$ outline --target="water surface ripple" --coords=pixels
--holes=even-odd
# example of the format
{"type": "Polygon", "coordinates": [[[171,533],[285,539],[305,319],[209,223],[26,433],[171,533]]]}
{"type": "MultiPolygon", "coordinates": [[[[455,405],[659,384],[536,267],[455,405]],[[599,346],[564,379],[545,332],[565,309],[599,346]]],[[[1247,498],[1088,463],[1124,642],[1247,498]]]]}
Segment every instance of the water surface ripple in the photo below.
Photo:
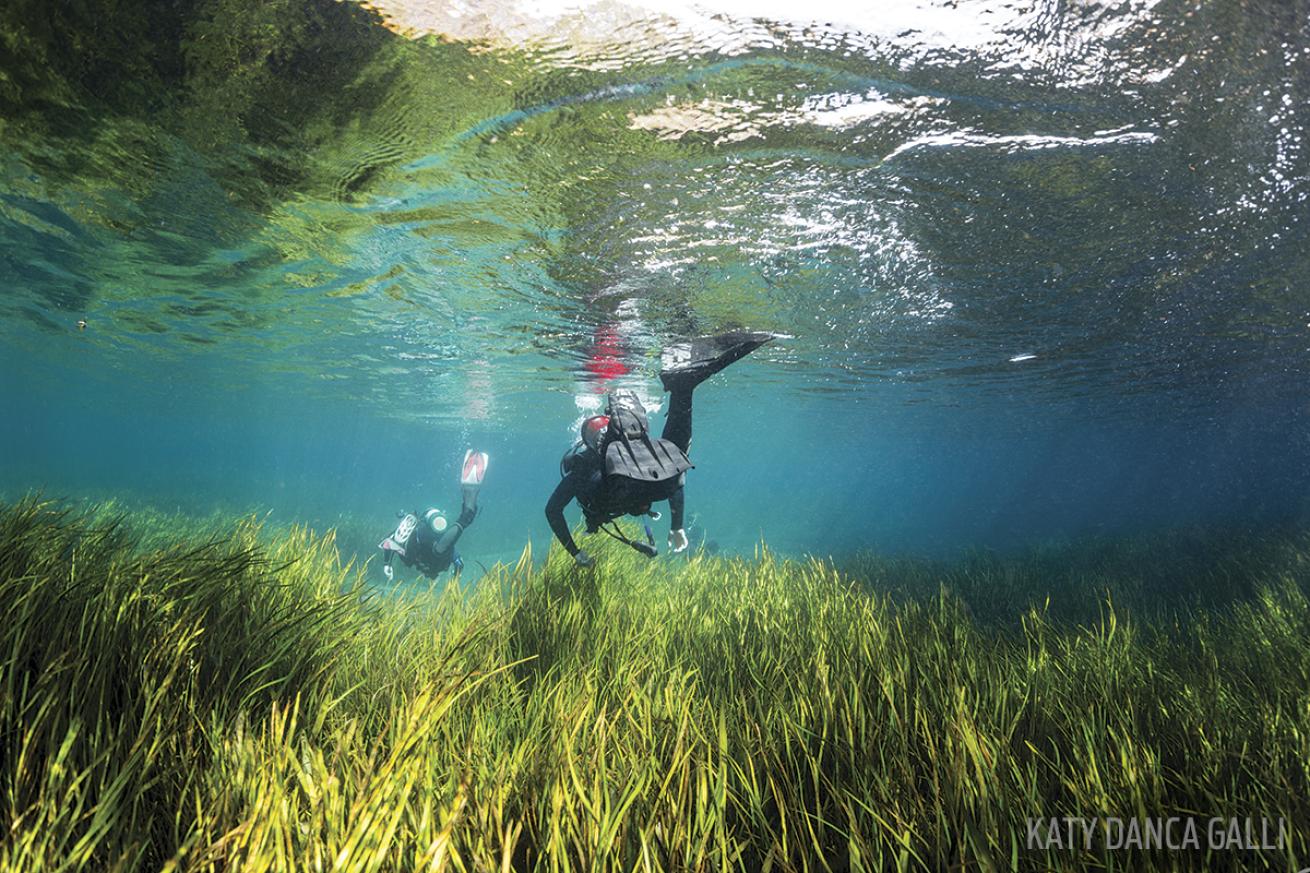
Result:
{"type": "Polygon", "coordinates": [[[787,394],[957,406],[985,403],[1183,418],[1237,397],[1294,401],[1310,368],[1307,113],[1310,19],[1306,2],[1031,2],[988,0],[866,4],[696,3],[300,3],[198,0],[93,21],[96,3],[63,10],[21,0],[0,16],[13,51],[0,66],[0,270],[6,339],[40,372],[44,361],[141,376],[143,386],[239,386],[271,379],[402,414],[440,419],[481,407],[510,422],[531,417],[535,392],[577,389],[605,336],[633,370],[649,366],[668,337],[747,324],[792,335],[763,355],[757,380],[787,394]],[[395,385],[415,383],[460,403],[394,405],[395,385]]]}

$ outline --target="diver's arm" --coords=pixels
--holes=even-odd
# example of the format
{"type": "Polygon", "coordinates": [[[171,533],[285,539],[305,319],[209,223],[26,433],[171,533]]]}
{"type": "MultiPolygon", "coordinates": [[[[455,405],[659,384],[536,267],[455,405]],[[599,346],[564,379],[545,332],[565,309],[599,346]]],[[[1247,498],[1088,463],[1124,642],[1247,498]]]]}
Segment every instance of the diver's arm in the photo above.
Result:
{"type": "Polygon", "coordinates": [[[576,556],[580,550],[573,539],[564,515],[564,509],[577,495],[577,482],[575,473],[571,472],[562,478],[549,499],[545,509],[546,518],[556,538],[571,556],[576,556]]]}
{"type": "Polygon", "coordinates": [[[685,500],[684,489],[681,483],[676,491],[669,497],[669,502],[671,514],[670,523],[670,531],[668,539],[669,547],[676,553],[684,551],[688,545],[688,540],[683,526],[684,520],[685,500]]]}
{"type": "Polygon", "coordinates": [[[684,487],[680,484],[677,489],[668,499],[668,501],[671,513],[670,524],[671,529],[678,530],[683,529],[684,518],[685,502],[684,487]]]}

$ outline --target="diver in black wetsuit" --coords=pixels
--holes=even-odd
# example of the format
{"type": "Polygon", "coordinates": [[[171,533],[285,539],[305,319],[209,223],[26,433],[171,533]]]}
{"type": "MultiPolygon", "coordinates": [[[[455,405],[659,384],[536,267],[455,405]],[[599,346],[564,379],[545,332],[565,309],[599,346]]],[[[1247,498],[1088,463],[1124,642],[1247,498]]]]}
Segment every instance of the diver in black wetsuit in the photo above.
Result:
{"type": "MultiPolygon", "coordinates": [[[[671,514],[668,544],[674,553],[687,549],[684,516],[683,473],[692,466],[686,458],[692,435],[692,394],[698,384],[775,337],[771,333],[735,332],[674,345],[664,351],[660,381],[671,396],[661,440],[652,441],[644,432],[645,414],[636,403],[636,418],[621,405],[616,409],[617,394],[611,397],[610,415],[594,416],[583,422],[581,440],[561,463],[563,476],[544,509],[553,533],[579,566],[590,567],[595,560],[575,543],[564,516],[564,508],[575,498],[583,509],[588,534],[600,529],[602,525],[624,514],[660,516],[650,508],[653,501],[667,498],[671,514]],[[650,473],[651,481],[643,481],[642,470],[650,473]],[[610,446],[622,437],[623,445],[610,446]]],[[[624,541],[648,555],[655,555],[654,546],[624,541]]],[[[625,404],[635,403],[635,397],[629,397],[625,404]]]]}
{"type": "Polygon", "coordinates": [[[487,454],[470,450],[466,454],[461,476],[462,508],[458,519],[450,524],[442,511],[431,507],[421,514],[416,511],[405,514],[394,532],[378,545],[384,552],[383,571],[388,581],[394,578],[392,558],[398,554],[404,564],[431,578],[436,578],[440,573],[453,566],[457,575],[462,569],[463,563],[454,546],[478,514],[477,496],[488,462],[487,454]]]}

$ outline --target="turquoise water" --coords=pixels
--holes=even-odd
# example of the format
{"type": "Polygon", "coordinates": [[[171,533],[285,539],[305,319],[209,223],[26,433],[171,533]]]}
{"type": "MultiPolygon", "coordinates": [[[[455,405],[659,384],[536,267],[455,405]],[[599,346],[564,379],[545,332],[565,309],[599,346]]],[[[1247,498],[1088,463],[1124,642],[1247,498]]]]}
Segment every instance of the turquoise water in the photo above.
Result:
{"type": "Polygon", "coordinates": [[[742,326],[788,334],[699,389],[688,501],[694,540],[746,554],[762,541],[787,554],[938,553],[1199,525],[1258,527],[1305,521],[1310,474],[1305,383],[1310,364],[1310,158],[1306,150],[1310,7],[1305,2],[939,2],[791,7],[700,4],[259,3],[234,0],[131,6],[104,0],[64,9],[19,1],[0,14],[8,52],[0,57],[0,324],[0,492],[120,498],[187,513],[253,511],[340,529],[344,546],[364,554],[394,526],[394,511],[429,504],[455,509],[457,464],[469,445],[491,452],[482,516],[460,545],[467,559],[489,564],[550,543],[542,511],[579,422],[617,384],[659,405],[658,350],[680,337],[742,326]]]}

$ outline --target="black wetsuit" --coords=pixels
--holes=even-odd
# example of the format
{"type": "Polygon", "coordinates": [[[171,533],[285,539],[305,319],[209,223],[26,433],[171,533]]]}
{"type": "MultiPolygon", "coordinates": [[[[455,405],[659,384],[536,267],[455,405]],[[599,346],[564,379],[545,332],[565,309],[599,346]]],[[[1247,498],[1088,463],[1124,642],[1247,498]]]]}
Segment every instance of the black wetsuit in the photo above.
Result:
{"type": "Polygon", "coordinates": [[[476,488],[465,487],[463,494],[463,504],[460,516],[439,535],[433,530],[425,517],[426,513],[413,512],[417,525],[405,546],[404,554],[399,553],[401,562],[429,577],[434,578],[453,564],[462,565],[455,550],[456,543],[477,515],[476,488]]]}
{"type": "MultiPolygon", "coordinates": [[[[548,500],[545,511],[551,530],[569,554],[576,556],[579,549],[572,537],[564,513],[565,507],[576,498],[582,507],[588,524],[588,532],[593,532],[601,524],[625,514],[639,514],[649,507],[649,503],[634,499],[622,492],[618,484],[604,480],[601,456],[596,451],[588,449],[575,455],[567,471],[548,500]]],[[[688,452],[692,433],[692,386],[672,391],[662,436],[679,447],[684,453],[688,452]]],[[[685,501],[681,478],[676,489],[668,498],[671,515],[671,530],[683,528],[685,501]]]]}
{"type": "MultiPolygon", "coordinates": [[[[403,563],[430,577],[434,577],[449,568],[455,559],[455,542],[463,532],[463,525],[457,522],[439,535],[427,524],[420,521],[409,541],[404,554],[400,556],[403,563]]],[[[420,520],[424,517],[416,513],[420,520]]]]}

